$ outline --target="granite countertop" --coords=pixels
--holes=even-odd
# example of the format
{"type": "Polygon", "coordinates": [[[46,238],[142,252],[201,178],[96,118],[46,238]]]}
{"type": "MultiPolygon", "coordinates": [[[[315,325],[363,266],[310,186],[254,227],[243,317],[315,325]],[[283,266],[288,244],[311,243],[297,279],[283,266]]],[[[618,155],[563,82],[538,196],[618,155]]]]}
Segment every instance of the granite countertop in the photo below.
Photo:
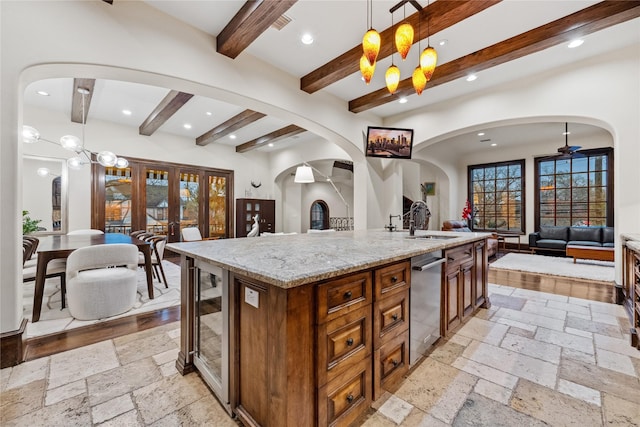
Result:
{"type": "Polygon", "coordinates": [[[416,231],[416,238],[410,238],[407,231],[360,230],[338,232],[266,236],[251,238],[225,239],[167,244],[167,248],[173,251],[270,284],[284,288],[290,288],[326,279],[431,252],[461,245],[489,237],[491,233],[420,231],[416,231]],[[449,239],[426,238],[424,236],[445,236],[449,239]]]}

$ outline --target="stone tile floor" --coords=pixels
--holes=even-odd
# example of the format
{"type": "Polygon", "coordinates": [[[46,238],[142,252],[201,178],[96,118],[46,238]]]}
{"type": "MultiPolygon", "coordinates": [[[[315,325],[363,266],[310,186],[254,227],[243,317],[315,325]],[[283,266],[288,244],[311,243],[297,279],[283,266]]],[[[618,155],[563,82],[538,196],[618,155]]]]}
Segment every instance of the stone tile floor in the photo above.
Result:
{"type": "MultiPolygon", "coordinates": [[[[482,310],[413,369],[407,378],[393,394],[387,392],[363,422],[363,426],[543,426],[640,426],[640,352],[629,346],[629,323],[621,306],[490,284],[491,310],[482,310]]],[[[227,415],[196,373],[181,377],[174,368],[179,342],[179,323],[167,325],[35,360],[1,371],[0,424],[4,426],[175,426],[179,425],[238,426],[227,415]]]]}

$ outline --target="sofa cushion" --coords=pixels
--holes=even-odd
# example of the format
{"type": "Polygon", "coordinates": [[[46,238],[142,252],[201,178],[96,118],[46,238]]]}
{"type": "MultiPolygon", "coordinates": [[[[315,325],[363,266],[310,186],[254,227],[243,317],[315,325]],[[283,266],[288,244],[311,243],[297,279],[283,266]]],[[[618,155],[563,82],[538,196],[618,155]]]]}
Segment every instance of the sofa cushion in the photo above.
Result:
{"type": "Polygon", "coordinates": [[[569,241],[584,241],[601,242],[601,227],[570,227],[569,232],[569,241]]]}
{"type": "Polygon", "coordinates": [[[538,248],[543,249],[565,250],[566,242],[565,240],[549,239],[541,239],[536,242],[538,248]]]}
{"type": "MultiPolygon", "coordinates": [[[[568,227],[545,226],[541,226],[539,234],[541,240],[560,240],[566,243],[568,236],[568,227]]],[[[538,240],[539,245],[540,240],[538,240]]]]}
{"type": "Polygon", "coordinates": [[[588,246],[595,247],[602,247],[602,245],[600,242],[585,240],[575,240],[567,242],[567,245],[588,246]]]}
{"type": "Polygon", "coordinates": [[[606,227],[602,229],[602,240],[603,244],[606,243],[613,244],[615,240],[615,236],[614,229],[613,227],[606,227]]]}
{"type": "Polygon", "coordinates": [[[608,248],[614,248],[615,246],[615,244],[613,243],[603,243],[603,245],[601,246],[608,248]]]}
{"type": "Polygon", "coordinates": [[[443,223],[442,231],[447,231],[470,232],[471,232],[470,227],[469,229],[467,221],[461,220],[446,220],[443,223]]]}

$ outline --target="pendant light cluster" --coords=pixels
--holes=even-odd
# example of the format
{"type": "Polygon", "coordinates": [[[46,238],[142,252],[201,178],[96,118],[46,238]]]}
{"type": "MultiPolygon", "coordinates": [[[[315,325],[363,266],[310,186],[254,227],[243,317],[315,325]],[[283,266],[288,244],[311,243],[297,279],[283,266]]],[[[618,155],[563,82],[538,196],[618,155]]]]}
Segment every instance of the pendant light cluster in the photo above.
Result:
{"type": "MultiPolygon", "coordinates": [[[[367,0],[367,25],[369,29],[363,37],[363,55],[360,60],[360,70],[365,83],[369,84],[374,73],[377,57],[380,50],[381,38],[378,32],[372,26],[372,0],[367,0]]],[[[437,62],[437,51],[429,45],[429,38],[430,34],[428,29],[427,34],[427,48],[419,55],[419,63],[412,75],[413,86],[418,96],[422,93],[428,81],[432,78],[437,62]]],[[[405,60],[414,41],[414,29],[408,22],[404,22],[395,30],[395,46],[402,59],[405,60]]],[[[387,88],[391,94],[396,93],[400,80],[400,69],[394,64],[392,52],[392,63],[385,73],[385,80],[387,88]]],[[[393,12],[408,1],[402,1],[390,9],[392,17],[392,28],[394,27],[393,20],[393,12]]],[[[420,13],[421,9],[415,0],[410,2],[420,13]]],[[[419,26],[418,37],[421,33],[419,26]]],[[[427,18],[427,27],[430,22],[427,18]]],[[[419,39],[419,52],[421,48],[419,39]]]]}

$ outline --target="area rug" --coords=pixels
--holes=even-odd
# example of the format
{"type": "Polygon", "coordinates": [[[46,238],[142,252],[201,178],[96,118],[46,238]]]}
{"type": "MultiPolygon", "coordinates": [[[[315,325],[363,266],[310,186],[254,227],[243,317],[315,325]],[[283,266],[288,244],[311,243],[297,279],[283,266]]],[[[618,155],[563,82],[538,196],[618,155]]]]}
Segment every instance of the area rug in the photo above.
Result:
{"type": "Polygon", "coordinates": [[[509,253],[489,265],[489,269],[509,270],[529,272],[557,276],[607,282],[613,282],[615,279],[615,272],[614,263],[606,261],[584,260],[579,259],[574,265],[573,258],[569,258],[517,253],[509,253]]]}
{"type": "Polygon", "coordinates": [[[71,317],[68,308],[61,309],[61,295],[59,278],[46,279],[42,310],[40,320],[35,323],[31,322],[33,302],[34,282],[24,283],[23,302],[23,315],[28,321],[26,332],[26,338],[40,336],[89,325],[108,320],[153,311],[168,307],[180,305],[180,266],[163,259],[162,263],[168,284],[168,288],[156,278],[153,279],[154,291],[154,299],[150,300],[148,296],[145,270],[138,268],[137,298],[133,309],[120,315],[98,320],[84,321],[77,320],[71,317]]]}

